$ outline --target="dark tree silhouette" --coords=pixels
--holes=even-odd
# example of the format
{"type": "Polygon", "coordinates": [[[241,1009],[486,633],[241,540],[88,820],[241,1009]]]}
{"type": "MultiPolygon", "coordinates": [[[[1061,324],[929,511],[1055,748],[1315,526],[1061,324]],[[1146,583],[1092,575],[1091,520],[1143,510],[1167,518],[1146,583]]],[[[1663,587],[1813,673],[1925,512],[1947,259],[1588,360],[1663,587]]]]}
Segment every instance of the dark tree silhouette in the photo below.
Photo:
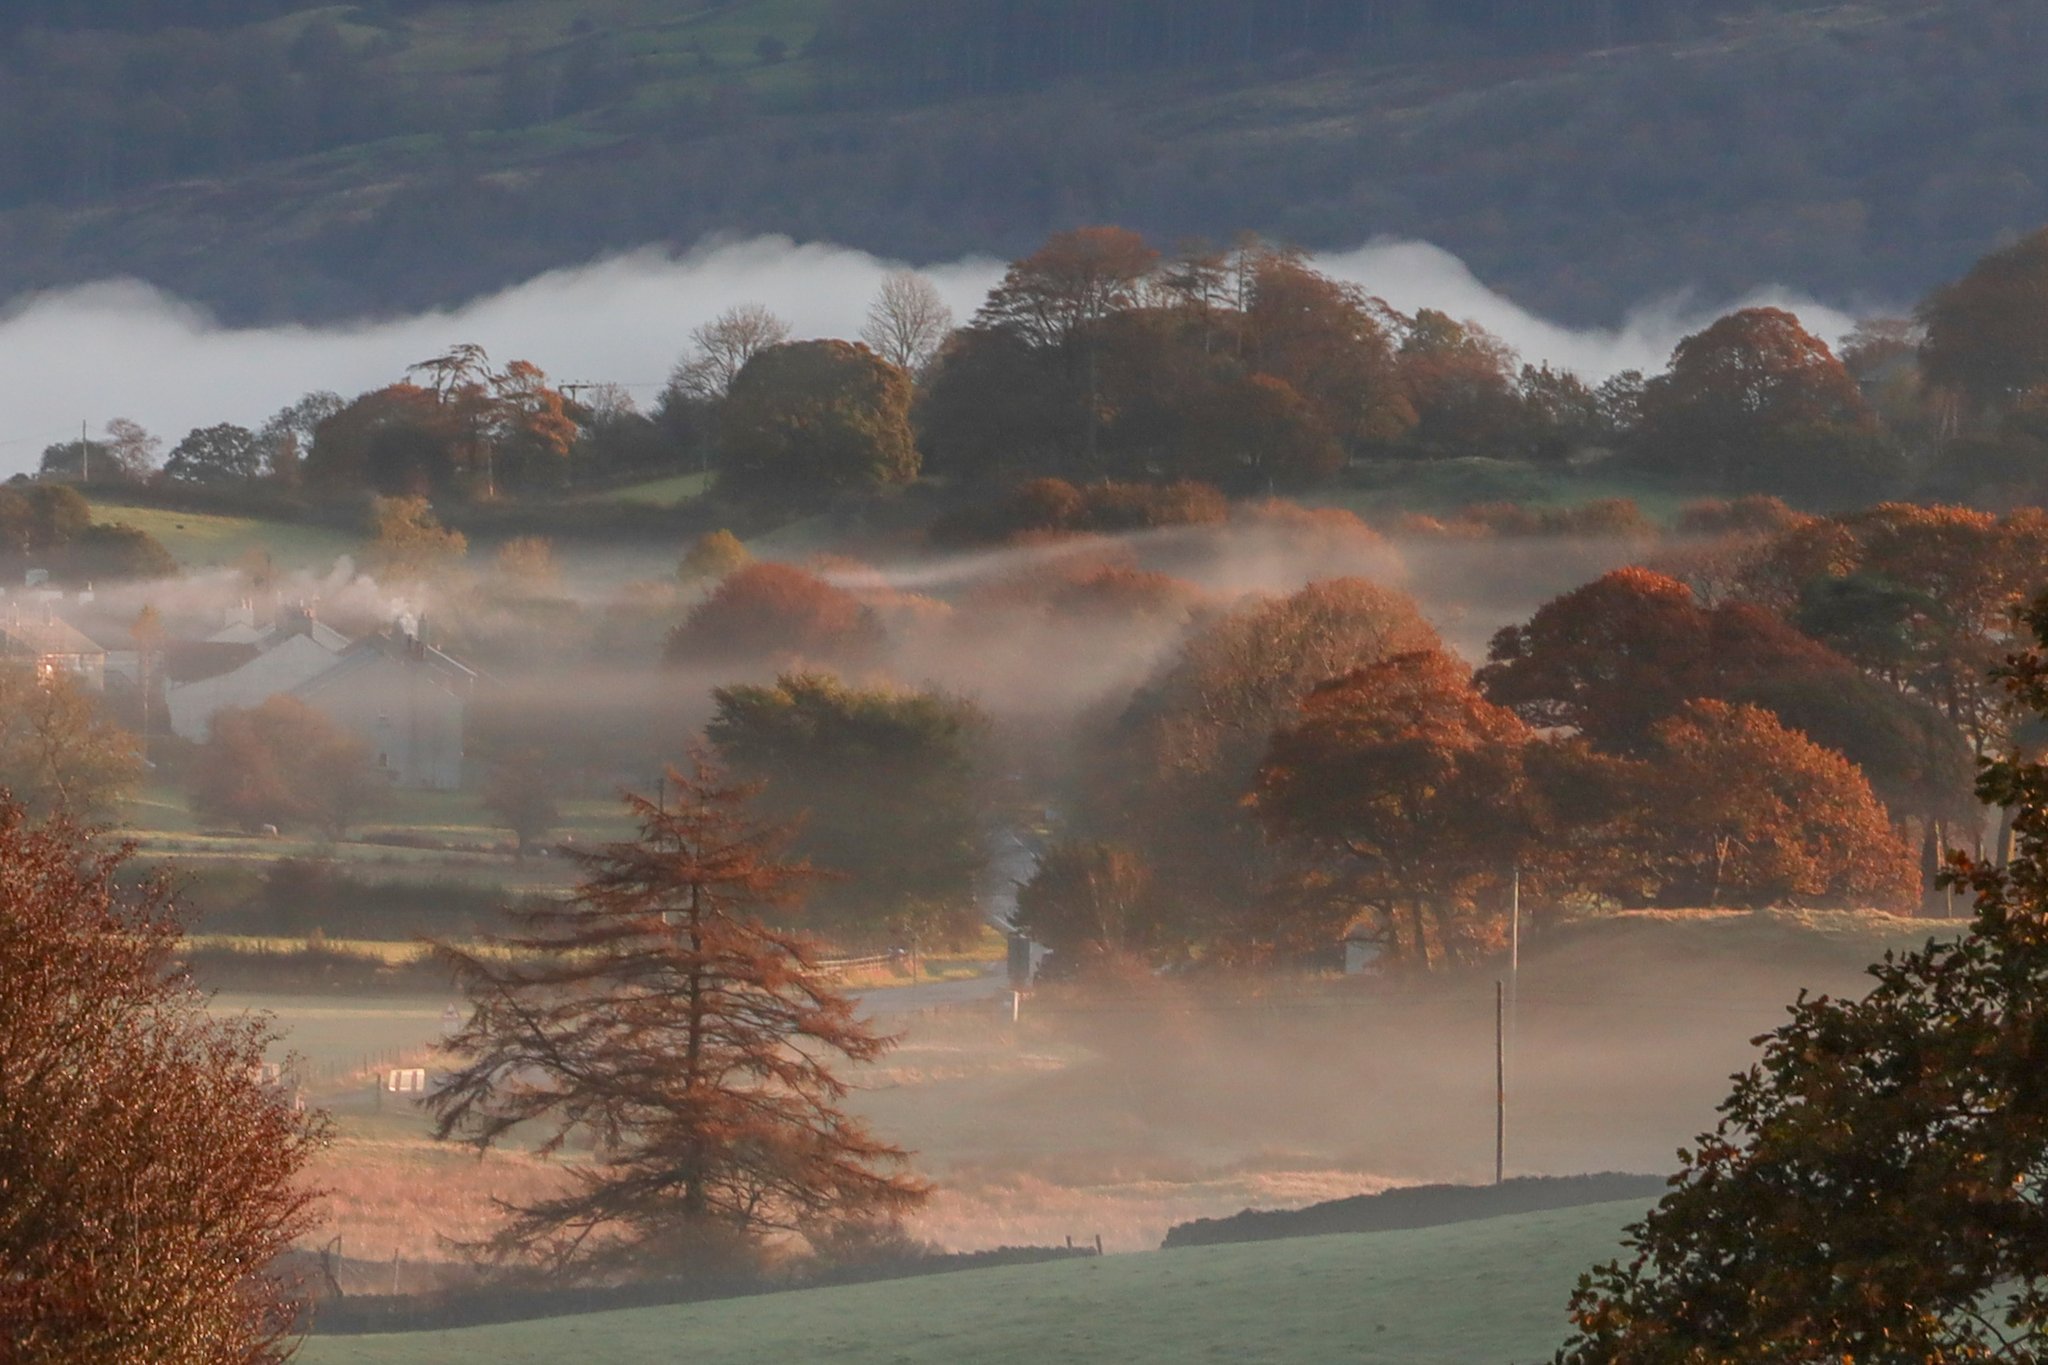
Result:
{"type": "Polygon", "coordinates": [[[764,1236],[887,1218],[922,1203],[927,1187],[896,1171],[907,1158],[840,1107],[848,1089],[833,1065],[874,1061],[893,1044],[854,1016],[854,1005],[819,972],[813,944],[758,918],[791,907],[812,873],[779,855],[786,833],[749,817],[753,788],[733,785],[700,758],[687,773],[671,770],[664,802],[628,795],[640,837],[578,855],[586,876],[570,899],[515,913],[520,929],[490,954],[438,947],[471,1001],[471,1015],[447,1046],[464,1064],[429,1102],[440,1135],[488,1149],[525,1124],[546,1130],[542,1151],[557,1152],[574,1133],[595,1138],[597,1158],[571,1170],[561,1193],[504,1207],[510,1219],[476,1250],[501,1264],[531,1264],[560,1275],[599,1276],[745,1256],[764,1236]]]}

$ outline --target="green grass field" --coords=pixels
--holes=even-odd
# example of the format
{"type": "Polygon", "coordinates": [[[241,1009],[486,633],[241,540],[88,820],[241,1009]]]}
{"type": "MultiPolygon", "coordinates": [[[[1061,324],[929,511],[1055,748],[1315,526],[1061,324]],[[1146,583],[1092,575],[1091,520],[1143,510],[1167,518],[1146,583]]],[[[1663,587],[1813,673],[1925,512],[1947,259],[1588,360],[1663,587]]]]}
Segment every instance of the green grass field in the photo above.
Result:
{"type": "Polygon", "coordinates": [[[1616,1252],[1619,1228],[1642,1211],[1636,1204],[1607,1204],[1408,1232],[1322,1237],[980,1271],[671,1308],[627,1311],[446,1332],[311,1340],[300,1358],[309,1365],[411,1365],[458,1359],[517,1365],[573,1360],[598,1365],[639,1365],[688,1359],[694,1365],[831,1360],[839,1365],[1040,1364],[1062,1360],[1352,1363],[1356,1365],[1501,1365],[1545,1359],[1567,1334],[1564,1306],[1578,1271],[1616,1252]]]}
{"type": "Polygon", "coordinates": [[[1478,503],[1509,502],[1548,507],[1574,506],[1609,498],[1632,498],[1650,518],[1669,524],[1683,504],[1695,495],[1625,471],[1579,471],[1477,457],[1434,461],[1381,461],[1354,468],[1350,485],[1322,490],[1302,499],[1312,504],[1344,507],[1366,516],[1390,516],[1408,513],[1443,515],[1478,503]]]}
{"type": "Polygon", "coordinates": [[[588,495],[587,501],[603,503],[624,503],[666,507],[672,507],[701,496],[707,490],[710,480],[708,475],[700,472],[666,477],[609,489],[588,495]]]}
{"type": "Polygon", "coordinates": [[[253,550],[267,553],[278,568],[326,570],[338,555],[356,553],[361,539],[333,529],[253,518],[170,510],[97,500],[91,505],[97,521],[124,523],[151,534],[187,569],[234,565],[253,550]]]}

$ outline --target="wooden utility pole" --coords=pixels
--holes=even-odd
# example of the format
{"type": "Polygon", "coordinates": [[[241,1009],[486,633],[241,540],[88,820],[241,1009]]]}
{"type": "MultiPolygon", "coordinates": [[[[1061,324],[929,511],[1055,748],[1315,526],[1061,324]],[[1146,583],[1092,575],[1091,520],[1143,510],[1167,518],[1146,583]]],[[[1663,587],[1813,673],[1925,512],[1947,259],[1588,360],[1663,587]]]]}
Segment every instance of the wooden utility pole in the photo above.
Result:
{"type": "Polygon", "coordinates": [[[1511,917],[1510,968],[1508,982],[1509,1026],[1512,1041],[1518,1041],[1518,1003],[1520,924],[1519,862],[1513,865],[1511,877],[1511,917]]]}
{"type": "Polygon", "coordinates": [[[1496,984],[1496,1082],[1495,1185],[1504,1183],[1505,1124],[1505,999],[1504,984],[1497,979],[1496,984]]]}

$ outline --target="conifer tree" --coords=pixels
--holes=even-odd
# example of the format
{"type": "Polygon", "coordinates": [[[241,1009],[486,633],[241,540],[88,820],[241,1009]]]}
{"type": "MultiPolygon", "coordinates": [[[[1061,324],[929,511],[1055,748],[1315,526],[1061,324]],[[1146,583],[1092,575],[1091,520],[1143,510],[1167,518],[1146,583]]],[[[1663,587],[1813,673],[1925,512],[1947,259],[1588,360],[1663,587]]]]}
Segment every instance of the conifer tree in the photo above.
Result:
{"type": "Polygon", "coordinates": [[[886,1220],[921,1204],[928,1190],[901,1171],[908,1154],[876,1137],[842,1106],[849,1089],[834,1067],[872,1062],[894,1045],[855,1016],[855,1004],[820,972],[815,944],[764,921],[793,905],[813,873],[781,855],[787,832],[748,815],[753,788],[733,784],[700,757],[687,773],[670,770],[663,800],[629,795],[639,837],[578,855],[585,875],[571,898],[517,912],[518,929],[486,954],[439,946],[473,1006],[467,1021],[446,1045],[465,1062],[430,1103],[440,1135],[487,1149],[527,1124],[544,1131],[543,1152],[558,1152],[574,1134],[594,1139],[595,1159],[571,1168],[562,1191],[527,1203],[504,1203],[508,1222],[478,1249],[487,1259],[585,1278],[702,1266],[744,1257],[772,1235],[886,1220]]]}

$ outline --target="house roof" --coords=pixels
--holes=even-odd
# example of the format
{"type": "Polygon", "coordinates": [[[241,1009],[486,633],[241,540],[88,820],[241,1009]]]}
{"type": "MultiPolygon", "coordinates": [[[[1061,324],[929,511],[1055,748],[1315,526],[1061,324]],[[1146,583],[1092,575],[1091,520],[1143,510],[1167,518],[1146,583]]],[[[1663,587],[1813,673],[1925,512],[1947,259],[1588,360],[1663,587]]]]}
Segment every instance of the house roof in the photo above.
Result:
{"type": "Polygon", "coordinates": [[[54,615],[16,615],[0,618],[0,644],[10,653],[31,655],[38,658],[53,655],[103,655],[106,651],[86,635],[54,615]]]}
{"type": "Polygon", "coordinates": [[[434,682],[459,696],[468,696],[478,676],[477,672],[439,650],[410,638],[387,632],[361,638],[341,655],[333,667],[307,680],[293,690],[302,695],[320,692],[342,683],[351,677],[387,663],[421,668],[434,682]]]}
{"type": "Polygon", "coordinates": [[[347,636],[318,620],[309,620],[302,630],[275,624],[258,625],[239,623],[228,626],[207,637],[208,643],[250,645],[265,652],[297,634],[305,634],[329,652],[339,654],[349,647],[350,642],[347,636]]]}

